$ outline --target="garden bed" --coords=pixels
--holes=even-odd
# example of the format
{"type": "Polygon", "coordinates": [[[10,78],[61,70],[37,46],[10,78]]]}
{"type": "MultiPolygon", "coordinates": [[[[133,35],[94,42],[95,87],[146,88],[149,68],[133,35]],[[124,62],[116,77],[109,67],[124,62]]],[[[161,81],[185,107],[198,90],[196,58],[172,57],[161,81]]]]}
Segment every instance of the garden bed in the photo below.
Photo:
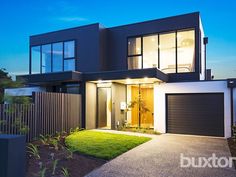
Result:
{"type": "Polygon", "coordinates": [[[46,137],[43,141],[35,141],[31,144],[28,145],[27,150],[27,162],[26,177],[65,177],[69,176],[72,177],[80,177],[84,176],[96,168],[100,167],[106,162],[105,160],[92,157],[80,154],[77,152],[70,151],[64,144],[64,138],[59,137],[57,142],[56,139],[58,138],[51,137],[46,140],[46,137]]]}
{"type": "Polygon", "coordinates": [[[155,131],[153,130],[155,129],[149,128],[145,128],[131,127],[122,127],[124,128],[120,129],[120,131],[135,132],[139,133],[152,134],[159,135],[162,133],[155,131]]]}

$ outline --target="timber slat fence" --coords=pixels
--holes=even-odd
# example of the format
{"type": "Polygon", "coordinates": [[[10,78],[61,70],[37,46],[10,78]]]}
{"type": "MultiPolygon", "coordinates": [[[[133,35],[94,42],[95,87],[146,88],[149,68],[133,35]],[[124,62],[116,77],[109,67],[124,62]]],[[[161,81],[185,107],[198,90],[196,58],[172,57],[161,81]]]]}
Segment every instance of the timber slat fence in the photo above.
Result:
{"type": "Polygon", "coordinates": [[[26,105],[20,104],[0,104],[0,133],[15,134],[23,134],[29,128],[27,135],[27,141],[31,141],[40,135],[55,134],[56,132],[60,132],[64,131],[68,132],[71,128],[75,128],[81,126],[81,95],[75,94],[56,93],[42,92],[35,92],[34,95],[34,103],[26,105]]]}

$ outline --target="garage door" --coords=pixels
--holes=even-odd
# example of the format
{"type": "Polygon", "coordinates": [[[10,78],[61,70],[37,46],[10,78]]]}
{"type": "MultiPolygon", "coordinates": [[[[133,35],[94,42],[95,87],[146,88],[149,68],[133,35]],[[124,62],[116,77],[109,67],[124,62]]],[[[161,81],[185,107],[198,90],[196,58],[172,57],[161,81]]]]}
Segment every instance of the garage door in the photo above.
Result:
{"type": "Polygon", "coordinates": [[[167,133],[188,134],[198,135],[215,136],[224,136],[224,93],[208,93],[204,94],[170,94],[166,95],[167,115],[167,133]]]}

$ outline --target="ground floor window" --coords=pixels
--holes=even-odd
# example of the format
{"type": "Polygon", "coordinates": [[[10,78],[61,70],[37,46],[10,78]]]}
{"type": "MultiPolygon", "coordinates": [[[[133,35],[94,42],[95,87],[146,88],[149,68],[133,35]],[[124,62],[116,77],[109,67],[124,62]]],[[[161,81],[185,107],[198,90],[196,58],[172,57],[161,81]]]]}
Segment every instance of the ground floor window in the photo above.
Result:
{"type": "Polygon", "coordinates": [[[154,122],[154,101],[153,88],[153,84],[137,84],[135,85],[127,85],[127,104],[128,108],[127,115],[127,125],[133,127],[152,128],[153,128],[154,122]]]}

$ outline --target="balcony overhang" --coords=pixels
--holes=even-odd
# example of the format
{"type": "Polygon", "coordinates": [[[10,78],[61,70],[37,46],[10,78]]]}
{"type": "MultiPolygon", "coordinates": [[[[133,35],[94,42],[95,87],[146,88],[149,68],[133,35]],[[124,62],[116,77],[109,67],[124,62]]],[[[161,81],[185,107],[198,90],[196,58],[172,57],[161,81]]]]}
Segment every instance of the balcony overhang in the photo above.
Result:
{"type": "Polygon", "coordinates": [[[129,79],[148,78],[154,78],[159,81],[162,82],[167,82],[168,80],[168,75],[155,68],[149,68],[147,69],[142,69],[130,70],[112,71],[97,72],[91,73],[87,73],[83,74],[83,80],[85,81],[89,81],[106,80],[120,80],[129,78],[129,79]]]}
{"type": "Polygon", "coordinates": [[[17,80],[22,80],[28,84],[37,85],[53,83],[58,82],[77,82],[82,80],[82,73],[73,71],[67,71],[65,72],[59,72],[51,73],[37,74],[25,75],[21,75],[17,76],[17,80]]]}

